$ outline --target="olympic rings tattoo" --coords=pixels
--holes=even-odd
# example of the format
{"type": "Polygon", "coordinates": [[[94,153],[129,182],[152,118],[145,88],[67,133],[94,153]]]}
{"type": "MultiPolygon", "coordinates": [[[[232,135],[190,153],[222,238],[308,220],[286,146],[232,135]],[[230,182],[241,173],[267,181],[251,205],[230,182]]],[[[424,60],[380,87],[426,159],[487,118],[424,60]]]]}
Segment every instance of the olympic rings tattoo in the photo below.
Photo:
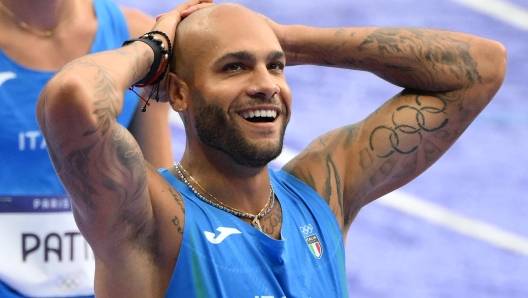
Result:
{"type": "Polygon", "coordinates": [[[376,156],[382,158],[386,158],[396,152],[402,154],[409,154],[417,150],[419,144],[423,139],[422,132],[432,132],[437,131],[446,126],[449,121],[446,115],[446,117],[441,124],[435,127],[428,127],[426,121],[426,114],[446,114],[447,102],[443,99],[439,97],[435,97],[441,102],[441,107],[427,106],[422,106],[422,102],[420,100],[420,95],[416,95],[415,100],[417,107],[406,105],[399,106],[392,116],[393,127],[382,125],[375,128],[370,135],[370,150],[375,151],[374,141],[374,136],[381,131],[390,131],[389,139],[392,150],[384,154],[376,156]],[[397,123],[395,117],[397,113],[404,110],[410,110],[415,112],[415,116],[416,124],[403,124],[397,123]],[[400,142],[402,135],[413,135],[418,134],[419,138],[418,144],[406,150],[400,148],[400,142]]]}

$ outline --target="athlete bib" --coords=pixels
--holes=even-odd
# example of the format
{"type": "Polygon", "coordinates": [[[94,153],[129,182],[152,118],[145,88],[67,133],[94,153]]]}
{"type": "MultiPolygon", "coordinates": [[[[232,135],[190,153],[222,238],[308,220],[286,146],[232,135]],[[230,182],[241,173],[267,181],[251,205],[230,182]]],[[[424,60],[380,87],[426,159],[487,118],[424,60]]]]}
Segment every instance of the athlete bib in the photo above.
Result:
{"type": "Polygon", "coordinates": [[[51,296],[55,297],[93,295],[95,265],[93,252],[78,230],[73,217],[69,198],[65,196],[28,197],[0,196],[0,239],[2,239],[0,246],[0,280],[22,294],[33,297],[38,296],[51,296]]]}

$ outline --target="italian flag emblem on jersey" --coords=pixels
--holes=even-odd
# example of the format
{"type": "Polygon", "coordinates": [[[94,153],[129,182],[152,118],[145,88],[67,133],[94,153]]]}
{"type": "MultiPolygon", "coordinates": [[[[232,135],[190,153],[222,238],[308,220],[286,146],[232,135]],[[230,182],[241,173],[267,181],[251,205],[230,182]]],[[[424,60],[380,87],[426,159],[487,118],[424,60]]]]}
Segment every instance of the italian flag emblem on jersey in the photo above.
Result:
{"type": "Polygon", "coordinates": [[[308,245],[310,250],[315,257],[319,259],[321,258],[323,250],[322,251],[322,246],[316,234],[311,235],[307,236],[306,235],[305,239],[308,245]]]}

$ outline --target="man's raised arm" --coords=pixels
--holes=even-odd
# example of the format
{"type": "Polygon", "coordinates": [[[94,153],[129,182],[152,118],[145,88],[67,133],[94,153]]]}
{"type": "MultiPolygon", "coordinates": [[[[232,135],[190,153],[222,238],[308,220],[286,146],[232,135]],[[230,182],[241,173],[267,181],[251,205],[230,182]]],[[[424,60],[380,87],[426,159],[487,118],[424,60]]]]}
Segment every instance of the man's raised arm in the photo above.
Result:
{"type": "MultiPolygon", "coordinates": [[[[127,47],[82,57],[66,65],[47,85],[40,96],[37,107],[37,119],[46,140],[52,161],[57,173],[72,199],[72,205],[80,230],[96,251],[100,248],[92,240],[101,238],[112,239],[111,232],[117,229],[110,229],[123,214],[129,214],[131,218],[140,218],[144,220],[148,213],[148,195],[145,165],[141,151],[131,134],[123,127],[115,121],[123,106],[123,96],[128,87],[146,75],[152,62],[153,53],[149,46],[143,43],[135,42],[127,47]]],[[[129,222],[131,230],[134,224],[142,224],[129,222]]]]}
{"type": "Polygon", "coordinates": [[[156,169],[146,162],[136,141],[129,131],[115,121],[123,107],[123,96],[128,87],[146,77],[156,78],[164,67],[162,49],[168,49],[167,37],[173,38],[183,10],[198,10],[200,2],[211,2],[207,0],[194,0],[183,4],[156,23],[153,30],[166,32],[166,36],[155,32],[154,37],[160,39],[163,44],[156,46],[154,41],[136,41],[118,49],[85,56],[71,62],[61,69],[49,82],[41,94],[37,106],[37,119],[45,137],[53,164],[63,184],[71,197],[73,210],[80,229],[98,257],[102,258],[115,252],[114,246],[133,237],[140,237],[151,232],[152,206],[147,183],[152,173],[156,174],[156,169]],[[155,59],[155,48],[159,48],[158,54],[160,60],[155,59]]]}
{"type": "Polygon", "coordinates": [[[409,182],[428,168],[449,148],[494,96],[503,82],[506,66],[506,51],[500,43],[475,36],[454,32],[417,28],[356,28],[322,29],[299,26],[282,26],[268,21],[277,34],[286,53],[289,65],[310,64],[368,71],[404,89],[363,121],[331,131],[316,140],[298,157],[283,168],[306,182],[319,192],[330,205],[343,227],[348,227],[361,207],[383,195],[409,182]]]}

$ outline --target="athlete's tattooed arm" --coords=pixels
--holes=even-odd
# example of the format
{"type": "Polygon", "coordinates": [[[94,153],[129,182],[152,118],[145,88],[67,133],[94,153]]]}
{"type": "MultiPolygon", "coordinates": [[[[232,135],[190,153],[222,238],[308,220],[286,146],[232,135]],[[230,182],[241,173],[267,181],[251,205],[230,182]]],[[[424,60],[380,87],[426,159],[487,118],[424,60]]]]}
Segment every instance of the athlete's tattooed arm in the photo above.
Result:
{"type": "Polygon", "coordinates": [[[433,164],[454,142],[489,102],[501,86],[505,74],[506,56],[503,46],[496,42],[475,36],[454,32],[417,28],[355,28],[319,29],[300,26],[274,26],[291,65],[311,64],[368,71],[404,89],[361,122],[339,128],[320,137],[312,142],[306,150],[283,168],[310,185],[328,202],[344,229],[348,227],[361,207],[383,195],[409,182],[433,164]]]}
{"type": "Polygon", "coordinates": [[[71,198],[74,215],[80,230],[94,251],[98,279],[96,292],[101,296],[116,297],[138,297],[163,296],[173,271],[181,242],[185,213],[183,201],[180,196],[144,157],[139,145],[129,131],[117,123],[116,119],[123,106],[123,96],[128,87],[145,76],[152,61],[152,49],[146,44],[136,42],[120,49],[82,57],[68,64],[49,82],[39,98],[37,109],[38,122],[43,133],[56,171],[71,198]]]}
{"type": "MultiPolygon", "coordinates": [[[[38,121],[46,140],[54,166],[62,182],[72,199],[72,204],[78,224],[85,237],[89,240],[105,238],[118,240],[128,237],[141,237],[149,228],[146,223],[152,212],[148,199],[147,178],[143,156],[137,143],[129,132],[115,121],[123,106],[123,95],[128,86],[145,75],[149,67],[149,59],[138,59],[133,57],[152,54],[148,46],[135,43],[122,49],[83,57],[73,61],[64,67],[47,85],[38,102],[37,111],[38,121]],[[123,65],[118,68],[110,68],[114,65],[123,65]]],[[[107,241],[90,241],[95,251],[110,242],[107,241]]]]}

